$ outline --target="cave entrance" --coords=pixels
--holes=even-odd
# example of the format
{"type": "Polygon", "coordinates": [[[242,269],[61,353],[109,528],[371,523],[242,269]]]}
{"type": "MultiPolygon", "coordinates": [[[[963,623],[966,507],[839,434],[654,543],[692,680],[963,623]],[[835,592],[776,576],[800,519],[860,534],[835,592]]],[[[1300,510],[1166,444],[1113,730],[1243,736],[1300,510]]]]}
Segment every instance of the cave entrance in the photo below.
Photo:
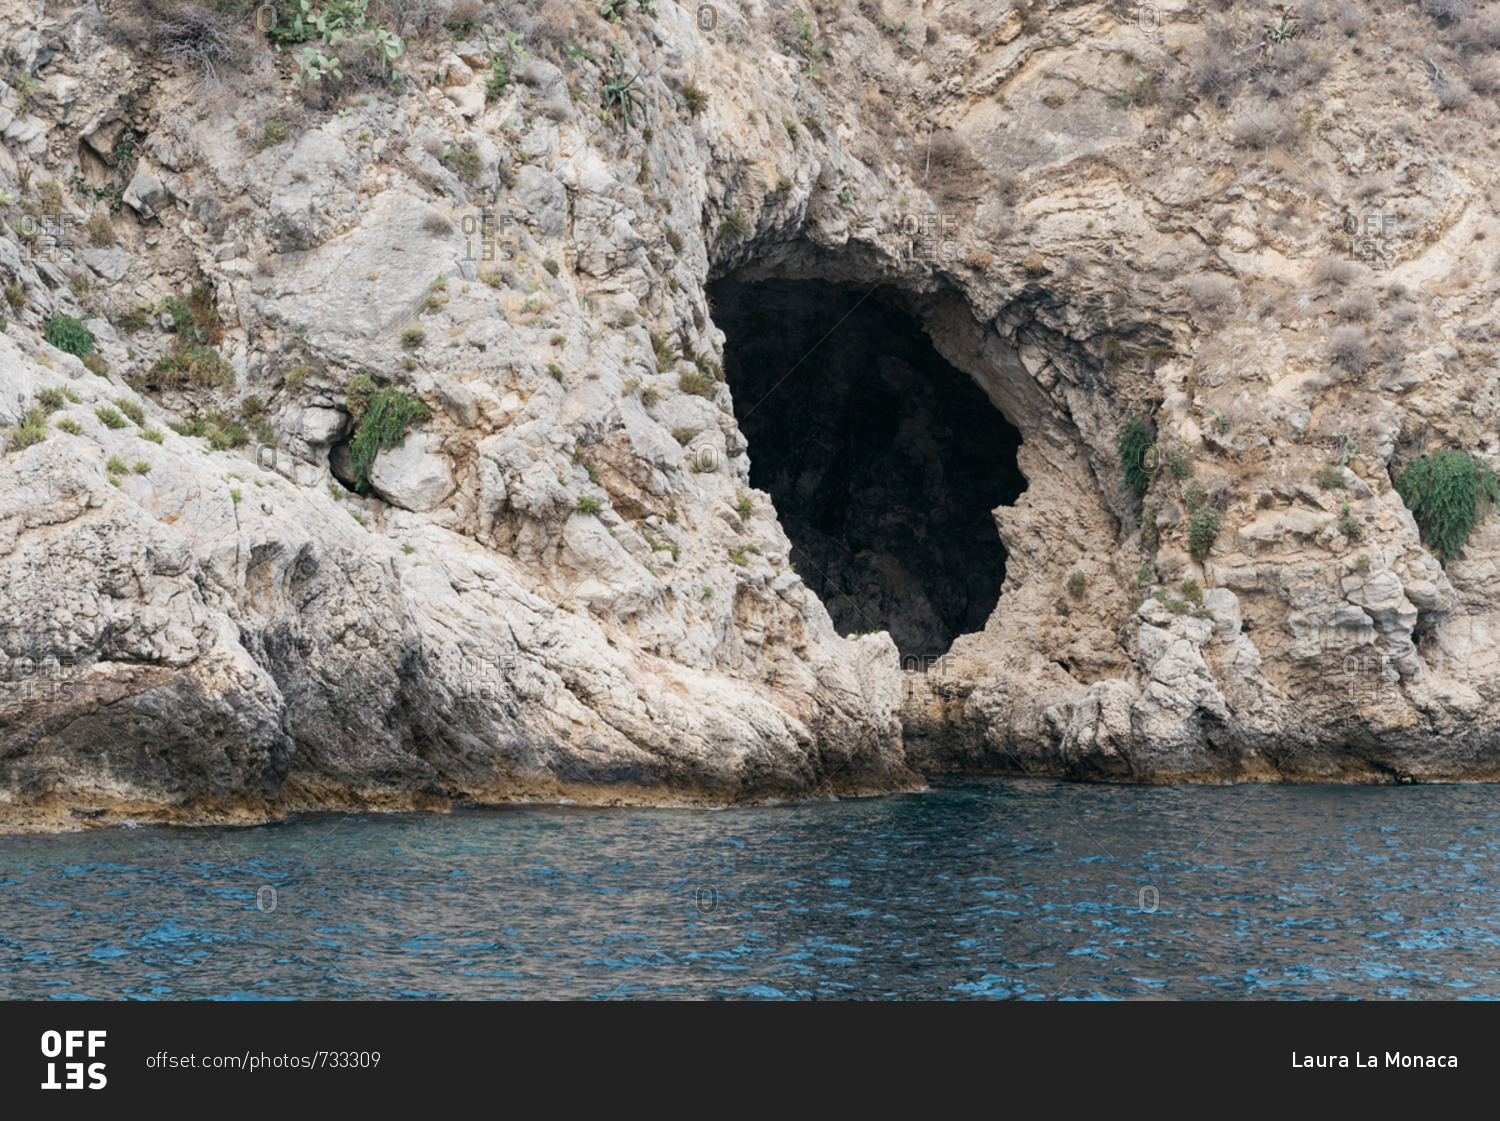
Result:
{"type": "Polygon", "coordinates": [[[1014,502],[1027,487],[1016,461],[1021,436],[970,377],[940,357],[918,321],[887,292],[844,288],[816,280],[744,282],[727,278],[710,284],[715,320],[726,334],[725,372],[734,394],[736,417],[749,444],[752,485],[771,494],[790,541],[798,573],[824,602],[840,634],[889,630],[906,664],[943,654],[959,634],[981,630],[999,599],[1007,558],[991,510],[1014,502]]]}

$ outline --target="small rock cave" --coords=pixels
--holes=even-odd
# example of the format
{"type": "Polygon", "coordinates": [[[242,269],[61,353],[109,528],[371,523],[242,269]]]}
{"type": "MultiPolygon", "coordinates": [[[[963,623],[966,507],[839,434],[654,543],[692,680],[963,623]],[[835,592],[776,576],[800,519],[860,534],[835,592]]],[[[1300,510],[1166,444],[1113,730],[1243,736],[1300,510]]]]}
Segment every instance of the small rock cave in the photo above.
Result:
{"type": "Polygon", "coordinates": [[[825,604],[840,634],[889,630],[906,663],[939,656],[963,633],[981,630],[999,599],[1007,558],[991,510],[1014,502],[1027,487],[1016,461],[1021,437],[973,380],[940,357],[917,319],[893,300],[894,293],[846,288],[817,280],[743,282],[729,277],[709,286],[715,320],[726,334],[725,369],[741,430],[748,439],[752,485],[770,494],[791,542],[797,571],[825,604]]]}

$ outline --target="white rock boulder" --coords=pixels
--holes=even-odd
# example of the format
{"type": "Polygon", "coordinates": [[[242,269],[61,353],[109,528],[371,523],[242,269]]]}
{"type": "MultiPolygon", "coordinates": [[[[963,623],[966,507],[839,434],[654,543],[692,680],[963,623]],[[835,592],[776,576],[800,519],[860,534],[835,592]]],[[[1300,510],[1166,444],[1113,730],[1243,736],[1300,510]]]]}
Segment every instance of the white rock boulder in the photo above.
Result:
{"type": "Polygon", "coordinates": [[[439,505],[453,493],[455,484],[448,457],[427,451],[427,438],[420,434],[409,434],[401,447],[381,451],[371,469],[371,481],[375,490],[388,501],[405,509],[418,512],[430,510],[439,505]]]}

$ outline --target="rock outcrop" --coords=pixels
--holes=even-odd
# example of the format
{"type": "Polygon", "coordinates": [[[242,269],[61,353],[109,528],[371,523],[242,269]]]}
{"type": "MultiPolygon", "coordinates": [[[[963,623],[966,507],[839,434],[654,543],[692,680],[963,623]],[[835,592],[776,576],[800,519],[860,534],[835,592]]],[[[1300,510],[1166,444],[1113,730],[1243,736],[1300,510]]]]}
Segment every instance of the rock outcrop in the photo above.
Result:
{"type": "MultiPolygon", "coordinates": [[[[8,300],[0,351],[0,416],[9,431],[0,472],[0,827],[54,827],[131,817],[257,820],[299,808],[434,806],[472,800],[713,801],[913,790],[924,771],[969,768],[1122,780],[1444,781],[1500,777],[1496,668],[1500,655],[1500,520],[1484,516],[1457,556],[1437,556],[1392,481],[1417,456],[1449,447],[1500,463],[1491,325],[1500,289],[1494,155],[1484,124],[1500,86],[1500,23],[1463,5],[1307,6],[1288,24],[1201,5],[874,0],[782,8],[562,3],[378,5],[367,16],[406,39],[390,70],[354,36],[341,75],[292,84],[301,47],[274,49],[281,2],[183,21],[189,1],[36,6],[0,0],[10,78],[0,90],[0,274],[8,300]],[[866,545],[789,538],[771,492],[750,485],[757,445],[707,290],[723,277],[738,286],[817,281],[896,307],[1019,434],[1020,496],[993,509],[1001,551],[943,543],[939,522],[858,511],[866,545]],[[793,564],[800,554],[842,566],[815,582],[887,620],[871,634],[841,605],[834,620],[793,564]],[[1123,488],[1119,437],[1132,417],[1150,428],[1145,497],[1123,488]],[[911,642],[959,627],[948,648],[902,661],[911,642]],[[958,569],[986,555],[1003,568],[964,585],[958,569]],[[60,315],[83,323],[90,344],[57,333],[60,315]]],[[[824,428],[817,471],[782,472],[799,497],[792,525],[826,531],[817,489],[845,473],[838,433],[824,428]]],[[[886,459],[961,470],[922,420],[908,418],[886,459]]],[[[757,377],[755,395],[807,393],[794,378],[757,377]]],[[[910,366],[869,372],[888,387],[910,385],[910,366]]],[[[944,440],[980,430],[945,419],[944,440]]]]}

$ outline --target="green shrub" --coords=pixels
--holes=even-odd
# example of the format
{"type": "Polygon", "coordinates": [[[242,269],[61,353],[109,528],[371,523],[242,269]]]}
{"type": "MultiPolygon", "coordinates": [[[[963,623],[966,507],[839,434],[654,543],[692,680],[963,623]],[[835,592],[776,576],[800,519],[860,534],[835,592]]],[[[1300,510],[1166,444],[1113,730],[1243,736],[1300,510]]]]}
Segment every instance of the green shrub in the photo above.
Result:
{"type": "Polygon", "coordinates": [[[598,499],[590,496],[579,496],[576,502],[573,512],[588,515],[599,516],[602,512],[603,507],[598,499]]]}
{"type": "Polygon", "coordinates": [[[475,183],[482,169],[482,159],[478,152],[471,148],[451,148],[445,153],[444,160],[455,172],[464,183],[475,183]]]}
{"type": "Polygon", "coordinates": [[[1143,75],[1109,96],[1108,101],[1113,108],[1137,108],[1148,104],[1155,100],[1157,93],[1157,79],[1155,75],[1143,75]]]}
{"type": "Polygon", "coordinates": [[[1142,505],[1142,527],[1141,538],[1143,547],[1153,552],[1157,549],[1159,542],[1159,533],[1156,521],[1159,511],[1155,503],[1148,499],[1142,505]]]}
{"type": "Polygon", "coordinates": [[[1189,543],[1190,554],[1197,560],[1205,557],[1220,532],[1220,520],[1218,512],[1212,506],[1200,506],[1193,514],[1190,522],[1189,543]]]}
{"type": "Polygon", "coordinates": [[[63,393],[60,389],[50,388],[38,391],[37,401],[46,414],[63,408],[65,399],[63,393]]]}
{"type": "Polygon", "coordinates": [[[487,103],[499,100],[511,88],[514,67],[518,64],[523,65],[531,60],[531,55],[521,47],[521,40],[525,37],[524,33],[504,31],[505,42],[501,51],[497,51],[491,58],[491,74],[485,84],[485,98],[487,103]]]}
{"type": "Polygon", "coordinates": [[[560,266],[558,261],[554,258],[549,256],[543,260],[543,266],[550,275],[557,277],[560,271],[560,266]]]}
{"type": "Polygon", "coordinates": [[[4,287],[4,295],[7,302],[12,309],[19,310],[25,306],[27,300],[24,287],[18,282],[4,287]]]}
{"type": "Polygon", "coordinates": [[[1075,600],[1082,599],[1086,589],[1087,583],[1085,574],[1079,571],[1074,571],[1066,578],[1065,587],[1068,595],[1075,600]]]}
{"type": "Polygon", "coordinates": [[[649,335],[656,362],[659,370],[664,370],[677,360],[678,354],[667,338],[663,335],[655,331],[650,331],[649,335]]]}
{"type": "Polygon", "coordinates": [[[187,386],[228,388],[234,381],[234,370],[214,348],[198,344],[189,344],[164,355],[144,374],[131,378],[131,384],[138,389],[144,386],[156,388],[179,388],[187,386]]]}
{"type": "Polygon", "coordinates": [[[723,220],[719,229],[720,235],[731,240],[742,240],[750,234],[751,227],[748,221],[736,210],[727,215],[723,220]]]}
{"type": "Polygon", "coordinates": [[[699,434],[699,430],[685,427],[680,427],[672,430],[672,435],[681,446],[685,446],[691,442],[693,438],[699,434]]]}
{"type": "Polygon", "coordinates": [[[106,463],[107,471],[112,475],[124,475],[129,473],[129,467],[122,458],[117,455],[111,455],[106,463]]]}
{"type": "Polygon", "coordinates": [[[258,140],[256,146],[257,150],[261,151],[284,142],[290,138],[291,131],[287,123],[278,119],[270,119],[265,122],[261,136],[258,140]]]}
{"type": "Polygon", "coordinates": [[[1342,489],[1345,484],[1342,468],[1332,465],[1324,465],[1315,476],[1315,484],[1323,489],[1342,489]]]}
{"type": "Polygon", "coordinates": [[[55,427],[59,430],[71,435],[81,435],[82,431],[81,427],[75,419],[65,416],[56,422],[55,427]]]}
{"type": "Polygon", "coordinates": [[[1144,498],[1151,485],[1153,473],[1146,468],[1147,454],[1152,445],[1152,438],[1146,423],[1132,416],[1122,430],[1118,445],[1120,469],[1124,477],[1123,487],[1139,499],[1144,498]]]}
{"type": "Polygon", "coordinates": [[[627,129],[635,125],[637,114],[644,116],[646,106],[645,97],[636,83],[644,72],[644,67],[638,69],[634,75],[630,74],[618,46],[612,46],[613,55],[602,86],[601,112],[604,117],[617,116],[627,129]]]}
{"type": "Polygon", "coordinates": [[[747,496],[740,496],[738,500],[736,508],[739,515],[742,519],[750,519],[754,514],[755,509],[753,501],[747,496]]]}
{"type": "Polygon", "coordinates": [[[709,103],[710,95],[691,82],[684,84],[682,92],[684,103],[691,115],[696,115],[709,103]]]}
{"type": "Polygon", "coordinates": [[[745,567],[748,563],[747,557],[744,550],[728,550],[728,558],[730,562],[738,566],[745,567]]]}
{"type": "Polygon", "coordinates": [[[145,421],[145,412],[141,405],[134,401],[127,399],[117,399],[114,403],[124,415],[139,427],[144,427],[145,421]]]}
{"type": "Polygon", "coordinates": [[[1194,578],[1187,578],[1181,582],[1179,587],[1185,599],[1197,606],[1201,606],[1203,601],[1203,595],[1200,583],[1194,578]]]}
{"type": "Polygon", "coordinates": [[[1173,478],[1180,481],[1192,477],[1195,471],[1191,457],[1191,453],[1186,444],[1179,441],[1165,449],[1164,458],[1164,463],[1173,478]]]}
{"type": "Polygon", "coordinates": [[[125,427],[127,422],[124,416],[117,410],[109,406],[100,406],[95,409],[97,418],[108,428],[113,430],[125,427]]]}
{"type": "Polygon", "coordinates": [[[92,334],[77,318],[64,314],[58,314],[49,319],[43,332],[47,342],[58,349],[79,357],[95,350],[95,340],[92,334]]]}
{"type": "Polygon", "coordinates": [[[566,374],[562,367],[556,363],[547,363],[546,368],[550,376],[555,380],[562,384],[566,385],[566,374]]]}
{"type": "Polygon", "coordinates": [[[683,392],[708,399],[712,398],[715,384],[713,380],[694,370],[687,370],[680,373],[679,378],[679,387],[683,392]]]}
{"type": "Polygon", "coordinates": [[[345,383],[346,409],[349,413],[353,424],[357,426],[362,419],[371,401],[378,392],[380,388],[368,373],[361,372],[350,376],[345,383]]]}
{"type": "Polygon", "coordinates": [[[12,429],[9,435],[9,442],[11,449],[21,449],[43,441],[47,438],[46,413],[41,406],[33,406],[25,415],[19,425],[12,429]]]}
{"type": "Polygon", "coordinates": [[[401,336],[401,345],[408,350],[414,350],[425,342],[426,334],[424,329],[419,326],[413,326],[406,329],[401,336]]]}
{"type": "Polygon", "coordinates": [[[1335,525],[1339,532],[1352,542],[1358,542],[1363,540],[1365,533],[1363,521],[1351,513],[1349,503],[1343,503],[1341,512],[1341,516],[1335,525]]]}
{"type": "Polygon", "coordinates": [[[153,427],[144,429],[140,434],[142,438],[154,443],[159,444],[163,443],[164,439],[164,433],[160,430],[153,427]]]}
{"type": "Polygon", "coordinates": [[[1195,511],[1207,501],[1207,490],[1195,480],[1189,480],[1182,486],[1182,497],[1185,508],[1190,512],[1195,511]]]}
{"type": "Polygon", "coordinates": [[[393,388],[383,388],[375,392],[362,410],[354,436],[349,445],[350,468],[356,488],[362,491],[370,486],[370,470],[380,450],[403,446],[408,425],[431,417],[431,410],[426,404],[393,388]]]}
{"type": "Polygon", "coordinates": [[[61,217],[65,199],[64,192],[61,184],[54,180],[47,180],[39,183],[37,189],[42,213],[49,218],[56,219],[61,217]]]}
{"type": "Polygon", "coordinates": [[[96,353],[89,353],[81,356],[81,360],[86,369],[98,377],[108,378],[108,367],[101,356],[96,353]]]}
{"type": "Polygon", "coordinates": [[[1500,486],[1493,471],[1485,464],[1468,453],[1449,449],[1436,452],[1413,461],[1395,480],[1396,489],[1416,519],[1429,545],[1445,562],[1456,556],[1464,547],[1483,507],[1500,501],[1500,486]]]}
{"type": "Polygon", "coordinates": [[[240,424],[230,421],[223,421],[208,436],[210,446],[213,450],[224,451],[245,446],[249,441],[248,431],[240,424]]]}
{"type": "Polygon", "coordinates": [[[150,319],[149,309],[139,307],[130,311],[123,313],[116,318],[115,325],[122,330],[128,333],[133,333],[147,326],[150,319]]]}

